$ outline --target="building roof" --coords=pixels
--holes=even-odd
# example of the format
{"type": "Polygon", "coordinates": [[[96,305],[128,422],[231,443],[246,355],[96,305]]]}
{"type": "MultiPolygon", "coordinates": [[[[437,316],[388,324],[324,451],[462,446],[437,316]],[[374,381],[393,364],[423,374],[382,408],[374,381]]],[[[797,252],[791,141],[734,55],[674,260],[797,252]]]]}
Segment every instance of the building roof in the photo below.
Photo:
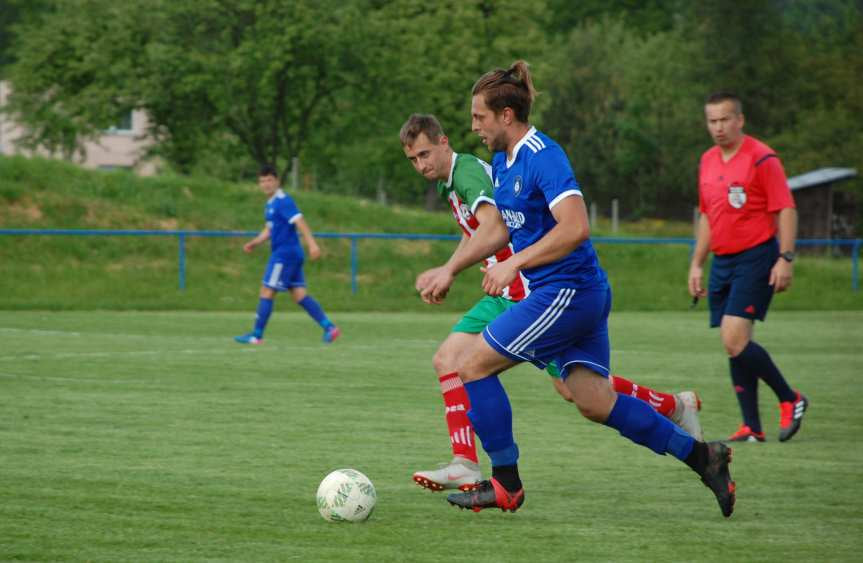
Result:
{"type": "Polygon", "coordinates": [[[824,185],[855,177],[857,176],[857,170],[852,168],[825,167],[789,178],[788,183],[791,190],[795,190],[824,185]]]}

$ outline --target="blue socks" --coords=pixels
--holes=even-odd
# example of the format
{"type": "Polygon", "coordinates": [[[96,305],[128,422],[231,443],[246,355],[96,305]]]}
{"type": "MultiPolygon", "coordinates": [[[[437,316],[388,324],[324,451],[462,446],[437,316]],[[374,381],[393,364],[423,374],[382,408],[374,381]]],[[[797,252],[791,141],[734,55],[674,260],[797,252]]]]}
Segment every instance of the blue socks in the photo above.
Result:
{"type": "Polygon", "coordinates": [[[661,455],[669,453],[678,459],[685,461],[694,447],[695,439],[657,412],[644,401],[625,395],[618,394],[617,400],[605,424],[618,430],[620,434],[636,443],[647,447],[661,455]]]}
{"type": "Polygon", "coordinates": [[[253,333],[256,338],[261,338],[273,309],[273,300],[261,297],[259,301],[253,333]]]}
{"type": "MultiPolygon", "coordinates": [[[[474,428],[491,460],[493,467],[516,465],[519,455],[518,448],[514,441],[512,426],[512,412],[508,397],[497,375],[493,375],[483,379],[463,384],[470,400],[471,406],[467,414],[474,428]]],[[[696,442],[694,438],[655,411],[647,403],[636,398],[618,394],[617,401],[605,424],[617,430],[624,436],[636,443],[647,447],[661,455],[668,453],[685,462],[696,442]]]]}
{"type": "Polygon", "coordinates": [[[331,326],[333,326],[333,324],[327,317],[319,303],[314,298],[307,294],[303,299],[298,302],[297,304],[304,308],[311,318],[315,320],[322,328],[326,329],[331,326]]]}
{"type": "Polygon", "coordinates": [[[518,448],[514,441],[512,426],[512,412],[510,402],[497,374],[479,380],[465,383],[464,387],[469,397],[471,406],[467,414],[473,425],[476,435],[480,437],[483,447],[489,456],[493,467],[516,465],[519,455],[518,448]]]}
{"type": "MultiPolygon", "coordinates": [[[[275,300],[261,297],[258,304],[253,332],[254,336],[261,339],[272,312],[275,300]]],[[[326,329],[334,324],[329,320],[318,302],[307,294],[298,304],[303,307],[310,316],[322,327],[326,329]]]]}

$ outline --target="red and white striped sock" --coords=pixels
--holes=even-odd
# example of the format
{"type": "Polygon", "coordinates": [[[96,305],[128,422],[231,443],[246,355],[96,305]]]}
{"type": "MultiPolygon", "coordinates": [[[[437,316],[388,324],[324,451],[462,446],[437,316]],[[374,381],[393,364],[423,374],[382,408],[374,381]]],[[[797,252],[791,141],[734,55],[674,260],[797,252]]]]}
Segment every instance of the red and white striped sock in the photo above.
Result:
{"type": "Polygon", "coordinates": [[[476,463],[478,462],[474,431],[467,414],[470,407],[470,400],[457,372],[440,375],[439,379],[445,406],[445,416],[449,432],[454,455],[466,458],[476,463]]]}
{"type": "Polygon", "coordinates": [[[673,394],[663,393],[647,387],[640,385],[618,375],[611,375],[613,389],[618,393],[638,398],[646,402],[660,414],[668,418],[673,414],[676,407],[676,399],[673,394]]]}

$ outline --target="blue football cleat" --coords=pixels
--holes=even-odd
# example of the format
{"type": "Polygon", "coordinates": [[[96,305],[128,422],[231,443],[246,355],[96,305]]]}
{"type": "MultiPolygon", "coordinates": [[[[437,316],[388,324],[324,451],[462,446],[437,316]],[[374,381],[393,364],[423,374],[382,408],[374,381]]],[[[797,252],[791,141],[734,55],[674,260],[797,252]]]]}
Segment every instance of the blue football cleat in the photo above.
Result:
{"type": "Polygon", "coordinates": [[[337,326],[334,325],[327,327],[324,331],[322,339],[324,343],[333,343],[341,334],[341,330],[337,326]]]}
{"type": "Polygon", "coordinates": [[[234,337],[235,341],[242,344],[259,344],[263,343],[263,338],[257,336],[253,333],[248,333],[243,335],[234,337]]]}

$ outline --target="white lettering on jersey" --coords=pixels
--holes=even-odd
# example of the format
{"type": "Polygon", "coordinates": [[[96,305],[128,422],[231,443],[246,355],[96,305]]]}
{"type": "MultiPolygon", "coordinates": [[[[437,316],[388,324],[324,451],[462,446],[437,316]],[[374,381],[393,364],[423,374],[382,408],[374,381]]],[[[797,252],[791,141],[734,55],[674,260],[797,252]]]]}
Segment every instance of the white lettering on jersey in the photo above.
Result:
{"type": "Polygon", "coordinates": [[[515,211],[507,209],[503,209],[501,212],[502,217],[508,228],[513,229],[519,229],[523,227],[525,222],[525,217],[523,213],[519,211],[515,211]]]}

